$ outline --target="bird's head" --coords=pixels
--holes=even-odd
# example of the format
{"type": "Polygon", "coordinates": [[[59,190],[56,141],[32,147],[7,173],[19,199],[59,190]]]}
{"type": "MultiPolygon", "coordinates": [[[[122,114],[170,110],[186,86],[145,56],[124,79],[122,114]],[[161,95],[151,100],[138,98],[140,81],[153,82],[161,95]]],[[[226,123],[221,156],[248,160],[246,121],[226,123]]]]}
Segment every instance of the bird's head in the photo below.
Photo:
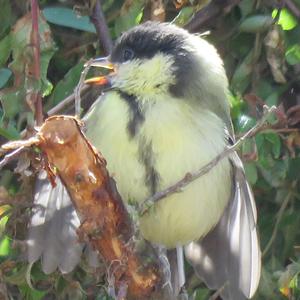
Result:
{"type": "MultiPolygon", "coordinates": [[[[185,30],[173,25],[165,23],[148,22],[137,26],[126,32],[117,40],[110,55],[106,60],[100,59],[95,59],[91,65],[103,67],[112,67],[114,71],[109,77],[112,87],[128,94],[134,95],[138,98],[156,99],[158,95],[162,95],[168,93],[175,97],[193,97],[198,98],[207,92],[213,93],[217,90],[221,89],[223,95],[227,87],[227,81],[221,60],[214,47],[198,36],[190,34],[185,30]]],[[[91,79],[88,83],[95,82],[91,79]]]]}

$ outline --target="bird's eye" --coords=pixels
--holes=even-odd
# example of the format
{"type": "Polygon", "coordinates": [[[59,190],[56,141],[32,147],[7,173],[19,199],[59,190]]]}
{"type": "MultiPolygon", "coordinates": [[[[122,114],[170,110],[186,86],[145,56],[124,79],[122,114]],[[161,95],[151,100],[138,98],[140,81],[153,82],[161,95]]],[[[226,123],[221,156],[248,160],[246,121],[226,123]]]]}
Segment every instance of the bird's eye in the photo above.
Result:
{"type": "Polygon", "coordinates": [[[133,58],[134,56],[134,52],[133,50],[129,48],[125,48],[123,51],[122,56],[123,56],[123,60],[124,62],[129,60],[133,58]]]}

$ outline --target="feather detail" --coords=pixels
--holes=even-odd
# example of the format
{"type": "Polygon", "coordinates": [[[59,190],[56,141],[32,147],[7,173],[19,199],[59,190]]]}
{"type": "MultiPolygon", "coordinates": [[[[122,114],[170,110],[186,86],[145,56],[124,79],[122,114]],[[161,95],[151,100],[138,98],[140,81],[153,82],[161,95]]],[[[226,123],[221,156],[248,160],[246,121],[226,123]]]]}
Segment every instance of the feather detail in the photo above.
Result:
{"type": "Polygon", "coordinates": [[[29,235],[27,240],[28,248],[28,259],[29,263],[33,263],[41,257],[43,271],[47,274],[54,272],[58,266],[62,273],[67,273],[73,270],[80,260],[83,247],[78,241],[76,230],[80,224],[79,219],[76,213],[66,190],[58,178],[56,180],[57,187],[53,188],[41,173],[36,183],[34,202],[34,207],[32,211],[32,218],[29,227],[29,235]]]}
{"type": "Polygon", "coordinates": [[[246,298],[250,298],[254,295],[259,283],[261,267],[261,255],[256,228],[256,209],[253,196],[245,177],[244,171],[240,159],[235,152],[231,157],[233,169],[234,182],[233,189],[233,197],[219,222],[216,226],[205,238],[198,242],[193,242],[184,248],[186,256],[193,266],[198,275],[202,278],[209,288],[214,289],[222,289],[221,295],[224,300],[241,300],[246,298]]]}

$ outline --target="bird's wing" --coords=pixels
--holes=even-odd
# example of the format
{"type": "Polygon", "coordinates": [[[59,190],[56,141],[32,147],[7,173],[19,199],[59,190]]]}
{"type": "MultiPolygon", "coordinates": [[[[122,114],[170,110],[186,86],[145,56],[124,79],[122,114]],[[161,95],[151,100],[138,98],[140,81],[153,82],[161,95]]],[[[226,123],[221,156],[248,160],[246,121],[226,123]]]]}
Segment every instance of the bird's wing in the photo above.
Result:
{"type": "Polygon", "coordinates": [[[256,208],[253,196],[250,188],[246,180],[242,164],[238,156],[235,152],[231,158],[234,180],[233,195],[221,219],[215,228],[203,239],[198,242],[193,242],[186,246],[185,251],[186,256],[193,266],[198,275],[202,278],[209,288],[214,289],[219,289],[224,287],[221,293],[223,299],[228,300],[238,300],[252,297],[258,286],[260,277],[261,263],[261,255],[258,237],[256,229],[256,208]]]}
{"type": "MultiPolygon", "coordinates": [[[[57,266],[63,273],[71,272],[80,260],[84,245],[79,243],[76,231],[80,224],[80,222],[66,189],[58,178],[56,178],[56,187],[53,188],[43,174],[40,175],[36,182],[34,201],[34,206],[32,212],[32,217],[29,226],[29,232],[27,241],[28,249],[28,260],[30,264],[41,258],[42,266],[43,271],[48,274],[56,270],[57,266]]],[[[93,261],[95,254],[88,250],[88,255],[93,261]]]]}

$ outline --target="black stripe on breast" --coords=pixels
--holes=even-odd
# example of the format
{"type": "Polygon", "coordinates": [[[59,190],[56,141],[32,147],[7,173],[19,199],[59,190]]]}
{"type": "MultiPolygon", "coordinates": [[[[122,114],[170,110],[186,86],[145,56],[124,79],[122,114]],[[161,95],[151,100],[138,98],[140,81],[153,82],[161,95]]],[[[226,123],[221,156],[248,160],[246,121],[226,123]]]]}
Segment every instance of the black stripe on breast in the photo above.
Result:
{"type": "Polygon", "coordinates": [[[130,119],[127,126],[127,129],[130,136],[132,138],[137,134],[138,128],[144,121],[144,116],[140,108],[135,95],[129,94],[125,92],[119,90],[118,92],[122,99],[128,104],[130,112],[130,119]]]}
{"type": "Polygon", "coordinates": [[[155,168],[155,160],[151,142],[144,140],[146,139],[138,134],[138,130],[145,120],[145,117],[139,106],[136,96],[122,91],[118,90],[120,96],[128,105],[130,114],[130,118],[127,125],[127,129],[130,137],[132,138],[137,137],[138,141],[138,149],[139,161],[143,164],[145,171],[145,184],[149,190],[150,194],[152,195],[156,193],[158,189],[159,181],[159,175],[155,168]]]}
{"type": "Polygon", "coordinates": [[[140,160],[143,164],[145,169],[145,183],[148,188],[151,195],[155,194],[158,190],[159,180],[159,174],[155,168],[155,159],[154,154],[152,148],[152,144],[148,142],[148,143],[143,139],[145,138],[141,138],[139,144],[139,154],[140,160]]]}

